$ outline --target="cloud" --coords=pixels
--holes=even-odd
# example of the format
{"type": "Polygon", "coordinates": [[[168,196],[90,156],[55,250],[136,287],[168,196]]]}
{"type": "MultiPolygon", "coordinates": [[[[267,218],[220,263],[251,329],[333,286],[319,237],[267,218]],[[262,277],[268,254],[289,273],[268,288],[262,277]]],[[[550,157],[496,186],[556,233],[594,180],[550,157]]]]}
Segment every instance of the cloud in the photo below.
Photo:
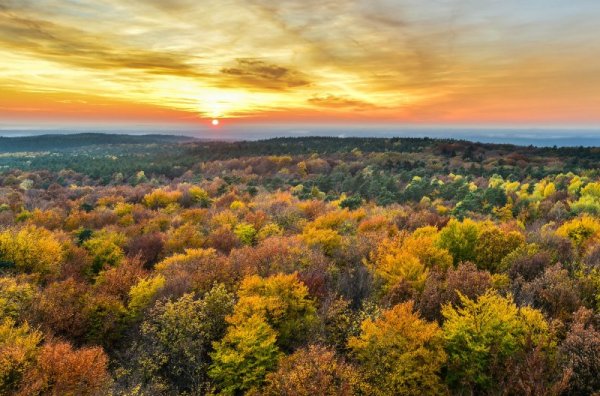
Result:
{"type": "Polygon", "coordinates": [[[88,33],[83,30],[32,17],[17,15],[8,11],[0,11],[0,41],[2,47],[52,61],[75,66],[93,69],[123,69],[138,70],[155,74],[170,74],[189,77],[205,77],[209,74],[200,72],[196,66],[189,64],[193,60],[180,53],[148,50],[123,46],[114,41],[110,41],[105,37],[99,37],[88,33]]]}
{"type": "Polygon", "coordinates": [[[228,83],[238,84],[249,87],[278,90],[307,86],[311,83],[306,76],[301,72],[292,69],[253,58],[241,58],[235,60],[235,65],[231,67],[225,67],[220,70],[221,74],[226,76],[228,83]]]}
{"type": "Polygon", "coordinates": [[[343,96],[338,96],[330,94],[324,95],[316,95],[308,99],[308,102],[316,106],[329,108],[340,109],[365,110],[374,109],[379,107],[369,102],[364,101],[343,96]]]}

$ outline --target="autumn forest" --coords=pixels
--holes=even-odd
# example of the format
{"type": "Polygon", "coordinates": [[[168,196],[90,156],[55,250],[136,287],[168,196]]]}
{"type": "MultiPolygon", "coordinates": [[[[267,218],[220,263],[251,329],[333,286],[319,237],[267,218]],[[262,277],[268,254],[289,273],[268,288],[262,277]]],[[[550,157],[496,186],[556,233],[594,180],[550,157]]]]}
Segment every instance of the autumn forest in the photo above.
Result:
{"type": "Polygon", "coordinates": [[[286,138],[241,142],[202,141],[181,136],[76,135],[0,138],[0,395],[474,395],[592,395],[600,389],[600,148],[537,148],[421,138],[286,138]]]}

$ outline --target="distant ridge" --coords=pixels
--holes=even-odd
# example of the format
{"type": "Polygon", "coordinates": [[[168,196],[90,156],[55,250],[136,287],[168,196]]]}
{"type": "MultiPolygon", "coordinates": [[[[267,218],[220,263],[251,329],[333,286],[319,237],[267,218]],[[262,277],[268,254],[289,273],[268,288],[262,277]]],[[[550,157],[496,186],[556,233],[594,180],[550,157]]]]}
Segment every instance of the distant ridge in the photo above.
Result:
{"type": "Polygon", "coordinates": [[[20,152],[27,151],[31,152],[42,151],[58,151],[89,146],[132,144],[174,144],[194,141],[198,140],[192,137],[174,135],[158,134],[135,135],[123,134],[87,133],[79,133],[75,134],[48,134],[33,136],[7,137],[0,137],[0,152],[20,152]]]}

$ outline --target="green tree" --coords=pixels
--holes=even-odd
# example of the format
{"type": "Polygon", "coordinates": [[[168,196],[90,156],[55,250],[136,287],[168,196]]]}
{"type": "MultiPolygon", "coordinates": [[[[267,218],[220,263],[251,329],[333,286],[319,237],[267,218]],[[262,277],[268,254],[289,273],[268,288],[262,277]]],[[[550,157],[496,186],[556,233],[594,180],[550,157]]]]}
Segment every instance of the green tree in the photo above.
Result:
{"type": "Polygon", "coordinates": [[[0,322],[6,318],[11,318],[17,321],[22,313],[30,307],[33,300],[36,295],[37,291],[29,282],[20,282],[16,279],[11,277],[0,277],[0,322]]]}
{"type": "Polygon", "coordinates": [[[209,371],[209,376],[217,383],[221,394],[230,395],[240,394],[254,388],[261,386],[267,373],[274,369],[281,354],[276,344],[277,334],[260,314],[254,314],[235,326],[230,326],[224,338],[219,342],[214,343],[214,351],[211,355],[213,362],[209,371]]]}
{"type": "Polygon", "coordinates": [[[461,306],[456,308],[449,304],[441,310],[445,320],[443,325],[445,348],[448,355],[448,365],[447,380],[451,387],[459,391],[467,391],[471,394],[486,394],[498,389],[505,375],[509,375],[508,367],[511,357],[522,350],[528,341],[534,346],[548,333],[548,325],[540,311],[527,307],[519,308],[514,304],[510,296],[505,298],[492,291],[489,291],[474,301],[460,294],[461,306]]]}
{"type": "Polygon", "coordinates": [[[168,383],[170,388],[179,393],[186,392],[201,393],[203,384],[208,380],[206,374],[210,361],[209,352],[212,351],[212,343],[222,338],[226,328],[225,317],[231,313],[233,308],[233,295],[227,292],[223,285],[215,285],[202,299],[196,299],[193,294],[185,294],[176,301],[158,302],[150,311],[147,318],[140,326],[141,339],[136,348],[139,352],[139,363],[146,377],[154,381],[163,380],[168,383]]]}
{"type": "Polygon", "coordinates": [[[489,212],[494,207],[500,207],[504,206],[507,202],[507,197],[505,192],[503,188],[497,187],[491,187],[486,189],[482,196],[484,203],[485,207],[489,212]]]}
{"type": "Polygon", "coordinates": [[[359,195],[356,195],[346,198],[340,202],[340,207],[343,208],[347,208],[351,210],[355,210],[359,208],[362,204],[362,199],[359,195]]]}
{"type": "Polygon", "coordinates": [[[205,190],[198,186],[193,186],[189,188],[188,192],[191,197],[193,202],[198,204],[200,207],[207,208],[212,204],[212,200],[208,194],[205,190]]]}
{"type": "Polygon", "coordinates": [[[92,274],[96,274],[105,267],[113,267],[119,264],[124,257],[124,253],[121,247],[125,241],[125,237],[121,234],[113,232],[101,231],[85,241],[82,245],[85,248],[89,251],[93,258],[92,266],[91,270],[92,274]]]}
{"type": "Polygon", "coordinates": [[[236,226],[234,230],[235,235],[237,236],[244,245],[253,245],[255,241],[257,232],[253,225],[246,223],[241,223],[236,226]]]}
{"type": "Polygon", "coordinates": [[[486,269],[493,273],[498,271],[501,266],[502,259],[516,249],[524,245],[525,239],[523,235],[516,231],[505,232],[490,224],[483,227],[478,236],[474,247],[473,256],[474,261],[479,269],[486,269]]]}
{"type": "Polygon", "coordinates": [[[461,222],[453,219],[441,230],[438,242],[441,247],[447,249],[453,257],[454,263],[456,265],[462,261],[473,261],[475,257],[475,249],[479,233],[479,226],[472,220],[466,219],[461,222]]]}

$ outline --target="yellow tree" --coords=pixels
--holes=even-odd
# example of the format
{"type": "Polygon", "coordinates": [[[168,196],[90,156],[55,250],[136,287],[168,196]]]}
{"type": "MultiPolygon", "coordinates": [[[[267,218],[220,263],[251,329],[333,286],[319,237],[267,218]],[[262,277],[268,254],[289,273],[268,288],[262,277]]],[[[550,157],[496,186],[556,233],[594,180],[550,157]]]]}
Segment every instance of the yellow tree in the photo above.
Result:
{"type": "Polygon", "coordinates": [[[442,367],[446,360],[439,326],[435,323],[423,320],[413,310],[413,301],[397,305],[383,313],[377,320],[367,319],[362,322],[360,336],[350,338],[348,344],[353,356],[359,363],[368,387],[365,393],[376,395],[406,395],[441,394],[445,393],[445,387],[439,376],[442,367]]]}
{"type": "Polygon", "coordinates": [[[18,319],[20,315],[30,308],[33,300],[37,293],[36,287],[24,280],[12,277],[0,277],[0,320],[7,318],[18,319]]]}
{"type": "Polygon", "coordinates": [[[233,315],[227,319],[234,326],[244,323],[250,317],[258,315],[266,319],[278,335],[278,345],[285,350],[290,349],[304,339],[316,319],[316,309],[314,303],[309,297],[307,288],[298,278],[296,274],[280,274],[265,278],[257,276],[249,276],[242,280],[238,294],[239,299],[235,307],[233,315]]]}
{"type": "Polygon", "coordinates": [[[406,282],[412,287],[417,290],[422,290],[429,271],[421,261],[415,255],[403,248],[403,237],[384,240],[370,256],[366,264],[373,273],[384,282],[384,291],[388,291],[401,282],[406,282]]]}
{"type": "Polygon", "coordinates": [[[316,311],[313,301],[308,298],[308,291],[305,285],[299,281],[296,274],[286,275],[281,274],[266,278],[252,276],[246,277],[241,283],[238,295],[239,300],[235,306],[233,314],[226,319],[229,324],[225,337],[219,342],[213,344],[215,350],[211,355],[213,362],[208,375],[217,382],[222,393],[227,394],[235,394],[255,388],[262,384],[267,373],[275,368],[282,349],[290,350],[305,339],[316,318],[316,311]]]}
{"type": "Polygon", "coordinates": [[[581,250],[585,249],[590,244],[600,239],[600,221],[593,217],[588,215],[583,215],[583,216],[566,222],[556,230],[556,234],[570,239],[575,247],[581,250]]]}
{"type": "Polygon", "coordinates": [[[181,199],[183,194],[179,191],[169,191],[162,189],[157,189],[145,195],[143,201],[146,206],[152,209],[164,208],[170,205],[177,203],[181,199]]]}
{"type": "Polygon", "coordinates": [[[15,266],[17,270],[28,273],[35,273],[43,275],[54,274],[58,272],[64,260],[64,254],[62,245],[51,232],[43,228],[39,228],[34,226],[29,226],[18,230],[8,230],[0,233],[0,260],[11,264],[15,266]]]}
{"type": "Polygon", "coordinates": [[[13,394],[18,387],[24,374],[34,363],[38,345],[42,341],[42,336],[41,332],[32,330],[26,322],[20,326],[16,326],[12,319],[5,319],[0,325],[0,394],[5,395],[13,394]]]}
{"type": "Polygon", "coordinates": [[[141,280],[129,290],[129,302],[128,304],[129,314],[132,319],[138,318],[142,313],[145,310],[150,306],[159,292],[165,286],[165,277],[159,274],[153,277],[141,280]]]}
{"type": "Polygon", "coordinates": [[[310,246],[317,247],[321,249],[325,254],[330,255],[334,254],[342,245],[343,240],[340,234],[336,230],[315,228],[314,226],[308,226],[303,230],[302,239],[310,246]]]}
{"type": "Polygon", "coordinates": [[[402,245],[404,249],[416,257],[428,268],[436,268],[444,270],[451,266],[453,261],[451,256],[447,249],[441,248],[438,246],[439,238],[439,232],[436,227],[431,226],[427,226],[416,229],[411,235],[404,239],[402,245]]]}
{"type": "Polygon", "coordinates": [[[124,235],[115,232],[101,231],[92,236],[92,237],[84,242],[82,246],[88,250],[93,258],[91,273],[96,274],[105,267],[113,267],[120,263],[124,256],[124,252],[121,247],[125,241],[124,235]]]}

